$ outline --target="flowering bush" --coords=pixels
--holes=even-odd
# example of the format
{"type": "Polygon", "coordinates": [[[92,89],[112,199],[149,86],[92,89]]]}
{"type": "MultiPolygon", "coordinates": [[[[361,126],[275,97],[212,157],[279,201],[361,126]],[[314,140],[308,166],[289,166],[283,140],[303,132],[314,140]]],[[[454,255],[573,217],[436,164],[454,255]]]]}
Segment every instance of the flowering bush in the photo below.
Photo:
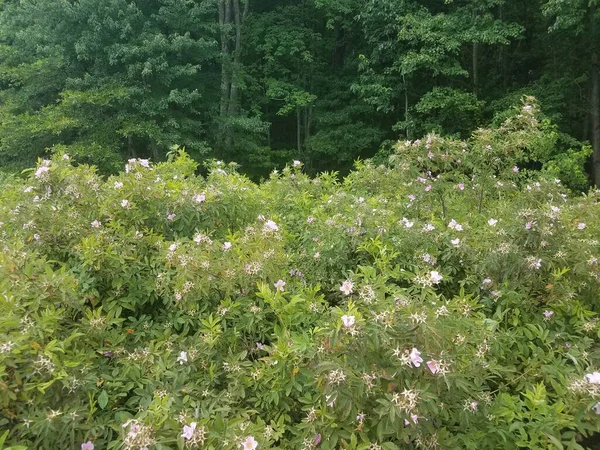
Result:
{"type": "Polygon", "coordinates": [[[4,445],[41,449],[181,449],[185,448],[300,449],[449,449],[582,448],[580,441],[600,429],[600,368],[597,294],[600,290],[600,193],[572,196],[551,170],[525,170],[527,160],[539,159],[547,146],[533,105],[527,105],[498,130],[481,130],[465,143],[430,135],[420,141],[399,143],[387,167],[361,163],[342,183],[329,173],[310,179],[297,161],[258,186],[235,172],[234,166],[214,162],[207,178],[195,177],[196,166],[184,153],[164,164],[131,159],[123,173],[103,180],[90,166],[73,166],[66,154],[40,163],[26,179],[5,179],[0,200],[0,314],[0,430],[6,430],[4,445]]]}

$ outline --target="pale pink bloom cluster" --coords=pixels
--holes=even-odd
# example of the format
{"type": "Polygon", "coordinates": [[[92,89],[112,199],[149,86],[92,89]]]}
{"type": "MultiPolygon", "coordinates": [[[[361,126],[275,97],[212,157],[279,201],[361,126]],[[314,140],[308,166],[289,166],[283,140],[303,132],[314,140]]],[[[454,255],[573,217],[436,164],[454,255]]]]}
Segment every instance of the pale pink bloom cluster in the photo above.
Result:
{"type": "Polygon", "coordinates": [[[197,203],[201,203],[205,201],[206,200],[206,196],[204,192],[197,194],[193,197],[193,200],[197,203]]]}
{"type": "Polygon", "coordinates": [[[297,160],[294,160],[293,163],[293,167],[297,168],[302,166],[302,165],[301,161],[297,160]]]}
{"type": "Polygon", "coordinates": [[[278,292],[284,292],[286,283],[281,279],[274,283],[274,286],[278,292]]]}
{"type": "Polygon", "coordinates": [[[273,221],[271,220],[267,220],[264,225],[263,230],[266,232],[277,232],[279,229],[278,225],[273,221]]]}
{"type": "Polygon", "coordinates": [[[94,444],[90,441],[89,440],[86,442],[81,444],[81,450],[94,450],[94,444]]]}
{"type": "Polygon", "coordinates": [[[413,221],[410,221],[405,217],[402,218],[402,223],[403,223],[405,228],[409,229],[413,227],[414,223],[413,221]]]}
{"type": "Polygon", "coordinates": [[[443,280],[443,276],[436,271],[431,271],[429,275],[429,277],[432,283],[434,284],[438,284],[443,280]]]}
{"type": "Polygon", "coordinates": [[[432,373],[432,374],[436,374],[440,371],[441,367],[439,361],[432,359],[426,363],[427,366],[432,373]]]}
{"type": "Polygon", "coordinates": [[[175,213],[170,213],[168,214],[167,215],[167,220],[172,221],[175,219],[176,215],[175,213]]]}
{"type": "Polygon", "coordinates": [[[101,225],[101,223],[97,220],[95,220],[90,223],[91,227],[95,228],[99,228],[101,225]]]}
{"type": "Polygon", "coordinates": [[[458,238],[454,238],[456,239],[452,239],[451,242],[453,246],[458,247],[460,244],[460,239],[458,238]]]}
{"type": "Polygon", "coordinates": [[[582,230],[584,230],[586,228],[586,224],[581,222],[582,223],[578,223],[577,228],[577,229],[582,230]]]}

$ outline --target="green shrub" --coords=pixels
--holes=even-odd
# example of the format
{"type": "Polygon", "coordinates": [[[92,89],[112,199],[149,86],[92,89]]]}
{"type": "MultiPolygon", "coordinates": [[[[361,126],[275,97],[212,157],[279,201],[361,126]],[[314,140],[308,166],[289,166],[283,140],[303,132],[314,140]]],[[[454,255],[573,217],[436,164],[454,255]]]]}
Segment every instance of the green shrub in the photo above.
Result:
{"type": "Polygon", "coordinates": [[[399,143],[387,166],[363,162],[342,182],[331,173],[309,179],[297,161],[259,186],[235,172],[235,166],[214,162],[206,179],[194,176],[196,166],[184,153],[163,164],[131,159],[123,173],[103,180],[90,166],[74,166],[65,154],[42,162],[24,179],[6,178],[0,198],[0,409],[0,428],[9,431],[4,444],[35,449],[180,449],[184,448],[379,449],[451,449],[580,448],[581,438],[600,430],[599,296],[600,288],[600,193],[574,197],[549,171],[527,171],[526,162],[542,158],[549,142],[532,104],[526,106],[497,130],[480,130],[466,143],[431,135],[420,141],[399,143]]]}

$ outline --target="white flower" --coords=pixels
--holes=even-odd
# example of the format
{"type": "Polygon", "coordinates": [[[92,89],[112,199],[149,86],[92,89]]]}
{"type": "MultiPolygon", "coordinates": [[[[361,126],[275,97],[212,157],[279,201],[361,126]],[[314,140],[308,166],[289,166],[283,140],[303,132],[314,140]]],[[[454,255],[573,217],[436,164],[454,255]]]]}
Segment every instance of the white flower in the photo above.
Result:
{"type": "Polygon", "coordinates": [[[348,295],[353,292],[353,283],[349,280],[347,280],[343,282],[340,288],[340,291],[344,293],[344,295],[348,295]]]}
{"type": "Polygon", "coordinates": [[[205,201],[206,200],[206,196],[204,192],[197,194],[193,197],[193,200],[197,203],[201,203],[205,201]]]}
{"type": "Polygon", "coordinates": [[[81,444],[81,450],[94,450],[94,444],[89,440],[86,442],[81,444]]]}
{"type": "Polygon", "coordinates": [[[34,174],[37,179],[45,178],[47,175],[49,171],[49,167],[45,166],[41,166],[36,170],[35,174],[34,174]]]}
{"type": "Polygon", "coordinates": [[[117,189],[119,189],[123,187],[123,183],[119,181],[116,181],[114,184],[114,188],[117,189]]]}
{"type": "Polygon", "coordinates": [[[187,352],[183,351],[182,351],[177,359],[177,363],[178,362],[182,365],[186,362],[188,362],[188,356],[187,352]]]}
{"type": "Polygon", "coordinates": [[[198,423],[192,422],[188,427],[187,425],[183,427],[183,433],[180,435],[183,437],[187,440],[191,440],[193,436],[198,423]]]}
{"type": "Polygon", "coordinates": [[[96,228],[98,228],[102,225],[101,224],[98,220],[94,220],[91,224],[90,223],[91,227],[96,228]]]}
{"type": "Polygon", "coordinates": [[[492,227],[496,225],[498,221],[497,219],[491,218],[488,221],[488,225],[492,226],[492,227]]]}
{"type": "Polygon", "coordinates": [[[460,243],[460,239],[458,238],[456,238],[451,240],[452,245],[455,245],[453,246],[458,247],[460,243]]]}
{"type": "Polygon", "coordinates": [[[586,224],[581,222],[582,223],[578,223],[577,228],[580,230],[582,230],[586,228],[586,224]]]}
{"type": "Polygon", "coordinates": [[[273,221],[271,220],[269,220],[265,222],[264,226],[264,230],[268,232],[275,232],[279,230],[279,228],[277,224],[273,221]]]}
{"type": "Polygon", "coordinates": [[[223,246],[222,247],[223,251],[227,251],[231,249],[232,247],[232,243],[230,242],[224,242],[223,246]]]}
{"type": "Polygon", "coordinates": [[[355,323],[355,317],[352,315],[343,315],[341,318],[343,325],[348,328],[352,327],[355,323]]]}
{"type": "Polygon", "coordinates": [[[302,165],[301,161],[297,160],[294,160],[293,162],[293,166],[296,167],[300,167],[302,165]]]}
{"type": "Polygon", "coordinates": [[[413,348],[410,353],[409,356],[410,359],[412,364],[416,367],[420,367],[420,366],[423,361],[424,360],[420,357],[421,353],[415,348],[413,348]]]}
{"type": "Polygon", "coordinates": [[[590,384],[600,384],[600,372],[592,372],[594,373],[586,374],[585,376],[590,384]]]}
{"type": "Polygon", "coordinates": [[[437,284],[443,280],[443,276],[436,271],[431,271],[430,274],[430,279],[433,284],[437,284]]]}
{"type": "Polygon", "coordinates": [[[121,203],[121,206],[124,208],[128,208],[130,204],[128,200],[127,199],[123,199],[121,203]]]}
{"type": "Polygon", "coordinates": [[[275,284],[274,282],[274,287],[275,287],[277,291],[284,292],[285,289],[284,288],[286,284],[285,281],[284,281],[280,279],[275,284]]]}
{"type": "Polygon", "coordinates": [[[243,450],[254,450],[258,447],[258,442],[255,440],[253,436],[247,436],[241,443],[243,450]]]}

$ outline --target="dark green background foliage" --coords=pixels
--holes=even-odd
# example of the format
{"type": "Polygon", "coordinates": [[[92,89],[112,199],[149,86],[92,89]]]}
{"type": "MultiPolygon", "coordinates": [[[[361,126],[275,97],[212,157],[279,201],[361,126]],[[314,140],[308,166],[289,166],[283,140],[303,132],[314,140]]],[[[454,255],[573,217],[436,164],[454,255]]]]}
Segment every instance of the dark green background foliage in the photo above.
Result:
{"type": "Polygon", "coordinates": [[[309,172],[332,170],[347,171],[355,159],[370,157],[397,138],[414,139],[430,132],[466,139],[475,129],[493,122],[500,123],[523,95],[535,95],[548,118],[556,125],[556,153],[564,156],[562,165],[587,163],[593,180],[594,166],[586,157],[573,162],[568,151],[579,152],[587,140],[595,150],[596,184],[600,182],[600,80],[598,58],[600,19],[597,0],[445,0],[6,0],[0,3],[0,166],[19,169],[31,165],[38,156],[57,150],[70,152],[78,161],[94,163],[104,172],[112,174],[125,157],[147,157],[162,161],[173,145],[183,146],[196,161],[212,157],[238,162],[245,173],[256,179],[293,158],[301,159],[309,172]]]}

